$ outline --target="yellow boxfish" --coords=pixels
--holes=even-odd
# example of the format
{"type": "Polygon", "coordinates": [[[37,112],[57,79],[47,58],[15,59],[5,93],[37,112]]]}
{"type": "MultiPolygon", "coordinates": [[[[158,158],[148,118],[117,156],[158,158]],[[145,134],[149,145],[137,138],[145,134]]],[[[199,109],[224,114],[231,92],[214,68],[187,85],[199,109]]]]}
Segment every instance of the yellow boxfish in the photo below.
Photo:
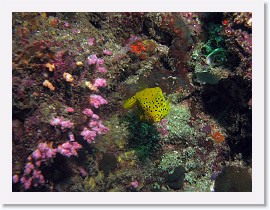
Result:
{"type": "Polygon", "coordinates": [[[124,102],[123,107],[126,109],[132,108],[136,103],[139,109],[139,116],[141,120],[144,120],[150,122],[158,122],[162,119],[168,114],[169,110],[169,103],[166,101],[164,96],[160,87],[157,87],[153,88],[147,88],[139,92],[138,92],[132,97],[128,99],[124,102]]]}

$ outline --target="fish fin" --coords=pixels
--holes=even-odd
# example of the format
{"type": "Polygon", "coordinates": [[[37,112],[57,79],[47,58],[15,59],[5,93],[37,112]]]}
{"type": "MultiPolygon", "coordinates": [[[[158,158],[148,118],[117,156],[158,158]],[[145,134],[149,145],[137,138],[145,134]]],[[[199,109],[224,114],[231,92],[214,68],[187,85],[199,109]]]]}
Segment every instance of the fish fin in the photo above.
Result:
{"type": "Polygon", "coordinates": [[[131,108],[136,104],[137,100],[135,96],[132,97],[128,99],[123,103],[123,107],[126,109],[130,109],[131,108]]]}

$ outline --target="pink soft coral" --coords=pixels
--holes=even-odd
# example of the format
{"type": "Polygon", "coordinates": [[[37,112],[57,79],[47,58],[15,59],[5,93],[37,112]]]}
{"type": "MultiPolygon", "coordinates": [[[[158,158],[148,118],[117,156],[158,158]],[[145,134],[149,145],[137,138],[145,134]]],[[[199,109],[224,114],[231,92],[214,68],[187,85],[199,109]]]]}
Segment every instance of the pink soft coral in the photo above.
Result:
{"type": "Polygon", "coordinates": [[[77,156],[78,155],[77,150],[82,148],[82,147],[78,142],[72,141],[74,142],[68,141],[58,146],[57,151],[61,154],[67,157],[73,156],[77,156]]]}
{"type": "Polygon", "coordinates": [[[97,78],[94,83],[93,86],[97,88],[100,87],[106,87],[107,85],[106,80],[102,78],[97,78]]]}
{"type": "Polygon", "coordinates": [[[96,108],[99,108],[100,105],[106,104],[108,103],[102,96],[94,94],[90,95],[89,101],[91,105],[92,105],[96,108]]]}
{"type": "Polygon", "coordinates": [[[90,130],[85,127],[83,131],[82,130],[81,134],[83,137],[89,144],[93,142],[96,136],[97,135],[95,131],[90,130]]]}

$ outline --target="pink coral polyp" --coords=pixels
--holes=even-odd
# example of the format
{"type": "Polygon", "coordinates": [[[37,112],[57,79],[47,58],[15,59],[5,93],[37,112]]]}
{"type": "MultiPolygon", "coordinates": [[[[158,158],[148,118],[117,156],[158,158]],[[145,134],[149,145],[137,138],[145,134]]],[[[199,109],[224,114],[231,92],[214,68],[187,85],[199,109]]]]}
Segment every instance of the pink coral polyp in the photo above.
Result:
{"type": "Polygon", "coordinates": [[[108,103],[102,96],[98,95],[92,94],[89,99],[90,104],[94,106],[95,108],[99,108],[100,105],[106,104],[108,103]]]}
{"type": "Polygon", "coordinates": [[[84,114],[90,117],[93,115],[93,111],[90,109],[86,108],[83,112],[83,114],[84,114]]]}

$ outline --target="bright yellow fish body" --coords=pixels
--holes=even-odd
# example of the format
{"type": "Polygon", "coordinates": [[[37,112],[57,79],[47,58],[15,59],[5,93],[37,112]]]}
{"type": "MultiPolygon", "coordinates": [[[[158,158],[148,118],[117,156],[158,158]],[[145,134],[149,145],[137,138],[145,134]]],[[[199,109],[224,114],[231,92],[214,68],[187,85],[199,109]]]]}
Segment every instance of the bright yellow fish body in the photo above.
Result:
{"type": "Polygon", "coordinates": [[[135,104],[137,104],[140,112],[139,116],[141,120],[144,120],[150,122],[158,122],[166,116],[169,112],[169,105],[164,96],[160,87],[156,87],[154,88],[147,88],[141,91],[136,93],[134,96],[128,99],[124,102],[123,107],[126,109],[132,108],[135,104]]]}

